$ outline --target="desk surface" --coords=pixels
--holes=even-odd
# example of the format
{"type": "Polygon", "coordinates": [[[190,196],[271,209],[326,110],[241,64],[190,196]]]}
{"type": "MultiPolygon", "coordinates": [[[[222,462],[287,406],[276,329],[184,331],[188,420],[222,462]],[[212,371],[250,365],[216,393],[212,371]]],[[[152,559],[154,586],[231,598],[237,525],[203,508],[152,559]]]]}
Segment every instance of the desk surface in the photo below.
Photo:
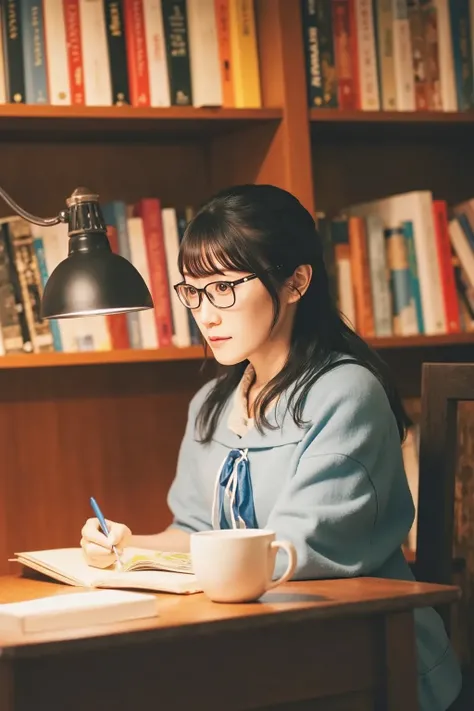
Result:
{"type": "MultiPolygon", "coordinates": [[[[458,587],[374,578],[356,578],[332,580],[289,582],[264,595],[258,602],[243,604],[215,604],[202,594],[184,595],[159,594],[160,605],[158,617],[129,622],[29,635],[0,635],[0,652],[3,657],[34,657],[66,651],[78,651],[93,647],[130,644],[139,641],[161,639],[171,635],[174,639],[194,636],[198,631],[221,632],[243,627],[266,628],[274,623],[310,621],[347,616],[356,617],[379,612],[406,611],[416,607],[431,606],[454,601],[461,596],[458,587]]],[[[12,576],[0,577],[0,603],[5,603],[85,590],[66,585],[12,576]]]]}

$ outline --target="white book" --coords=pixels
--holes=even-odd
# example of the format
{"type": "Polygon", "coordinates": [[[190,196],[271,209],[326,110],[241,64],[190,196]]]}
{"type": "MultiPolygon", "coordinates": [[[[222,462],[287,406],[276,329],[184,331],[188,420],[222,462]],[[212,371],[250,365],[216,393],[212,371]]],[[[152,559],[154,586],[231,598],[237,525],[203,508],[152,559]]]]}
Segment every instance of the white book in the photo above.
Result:
{"type": "Polygon", "coordinates": [[[187,0],[187,12],[190,53],[190,64],[192,84],[193,106],[222,106],[223,99],[217,29],[217,24],[215,6],[215,0],[187,0]]]}
{"type": "MultiPolygon", "coordinates": [[[[131,261],[144,280],[149,290],[151,290],[151,285],[143,222],[142,217],[129,217],[127,221],[131,261]]],[[[143,348],[147,348],[154,349],[158,348],[158,340],[155,315],[153,309],[138,311],[138,321],[140,330],[140,334],[143,348]]]]}
{"type": "Polygon", "coordinates": [[[407,0],[392,0],[393,4],[393,47],[395,70],[396,91],[397,99],[397,109],[401,111],[414,111],[416,107],[411,36],[408,15],[407,4],[407,0]]]}
{"type": "Polygon", "coordinates": [[[392,227],[401,223],[406,220],[410,220],[413,225],[415,249],[420,287],[425,333],[429,335],[446,333],[446,323],[439,270],[435,229],[432,204],[433,200],[431,191],[414,191],[393,195],[382,199],[351,206],[345,209],[346,214],[365,216],[375,212],[383,219],[385,228],[392,227]]]}
{"type": "Polygon", "coordinates": [[[170,293],[174,331],[172,340],[174,345],[178,347],[186,347],[191,345],[191,339],[188,315],[186,308],[181,303],[173,287],[173,285],[183,280],[178,268],[179,238],[176,211],[174,208],[162,208],[162,218],[164,237],[165,252],[170,293]]]}
{"type": "Polygon", "coordinates": [[[79,0],[80,31],[82,50],[85,99],[85,104],[89,106],[112,106],[112,88],[104,9],[103,4],[104,0],[79,0]]]}
{"type": "Polygon", "coordinates": [[[360,89],[361,110],[370,111],[380,110],[380,101],[377,70],[377,59],[375,42],[374,21],[372,4],[372,0],[356,0],[355,5],[356,25],[358,48],[358,62],[360,89]]]}
{"type": "Polygon", "coordinates": [[[71,105],[71,97],[67,50],[66,31],[64,13],[63,0],[43,0],[45,43],[49,98],[52,105],[71,105]]]}
{"type": "Polygon", "coordinates": [[[171,102],[167,60],[161,0],[143,0],[143,6],[145,30],[146,53],[148,62],[149,76],[150,104],[153,107],[167,107],[171,106],[171,102]]]}
{"type": "MultiPolygon", "coordinates": [[[[432,0],[437,14],[438,56],[438,61],[440,76],[440,84],[442,105],[443,111],[457,111],[458,106],[457,101],[454,66],[454,60],[452,40],[449,0],[432,0]]],[[[471,0],[471,13],[474,9],[474,2],[471,0]]],[[[474,30],[471,22],[471,32],[474,30]]]]}
{"type": "Polygon", "coordinates": [[[158,613],[158,601],[155,595],[121,590],[99,590],[60,594],[19,602],[0,604],[0,629],[1,633],[30,634],[104,624],[108,624],[145,618],[156,617],[158,613]]]}
{"type": "Polygon", "coordinates": [[[357,329],[354,293],[350,259],[338,259],[336,263],[337,284],[339,300],[339,309],[344,318],[353,329],[357,329]]]}

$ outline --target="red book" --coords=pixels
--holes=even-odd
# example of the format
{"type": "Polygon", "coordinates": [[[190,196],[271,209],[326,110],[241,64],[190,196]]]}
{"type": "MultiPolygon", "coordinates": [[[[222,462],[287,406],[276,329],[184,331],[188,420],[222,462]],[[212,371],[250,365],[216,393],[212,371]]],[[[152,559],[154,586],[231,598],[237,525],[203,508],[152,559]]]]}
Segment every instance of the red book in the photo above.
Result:
{"type": "Polygon", "coordinates": [[[172,318],[171,305],[164,239],[160,200],[156,198],[144,198],[137,203],[134,208],[134,214],[142,218],[145,240],[145,244],[150,276],[150,283],[152,296],[154,303],[155,320],[159,347],[164,347],[172,345],[172,318]]]}
{"type": "Polygon", "coordinates": [[[352,0],[333,0],[332,9],[333,32],[336,68],[338,80],[338,108],[349,110],[359,108],[358,75],[357,40],[355,21],[355,10],[352,0]]]}
{"type": "Polygon", "coordinates": [[[71,104],[76,105],[85,105],[84,75],[80,29],[79,0],[63,0],[67,49],[69,79],[71,92],[71,104]]]}
{"type": "MultiPolygon", "coordinates": [[[[106,317],[107,326],[110,334],[111,343],[113,350],[125,349],[130,348],[130,344],[128,331],[126,313],[122,313],[120,314],[107,314],[106,317]]],[[[113,253],[119,254],[117,229],[112,226],[107,226],[107,236],[113,253]]]]}
{"type": "Polygon", "coordinates": [[[130,97],[132,106],[150,106],[149,72],[148,65],[143,4],[141,0],[124,0],[124,16],[127,63],[129,79],[130,97]]]}
{"type": "Polygon", "coordinates": [[[453,266],[449,233],[447,211],[447,203],[443,200],[433,200],[433,215],[435,227],[437,256],[440,273],[447,333],[456,333],[461,331],[458,300],[453,266]]]}

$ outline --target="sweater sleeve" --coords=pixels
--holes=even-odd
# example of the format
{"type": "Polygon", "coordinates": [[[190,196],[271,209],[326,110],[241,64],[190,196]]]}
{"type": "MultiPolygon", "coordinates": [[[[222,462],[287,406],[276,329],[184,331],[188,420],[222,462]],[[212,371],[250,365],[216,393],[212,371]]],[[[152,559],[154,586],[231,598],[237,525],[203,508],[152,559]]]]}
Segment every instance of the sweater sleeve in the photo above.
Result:
{"type": "MultiPolygon", "coordinates": [[[[278,497],[265,527],[275,531],[277,539],[285,539],[294,543],[299,561],[293,578],[306,579],[355,576],[369,574],[390,557],[405,539],[413,520],[414,510],[404,470],[398,429],[383,388],[371,373],[363,373],[353,384],[343,387],[335,381],[335,387],[326,388],[324,397],[317,407],[318,416],[302,442],[295,470],[278,497]]],[[[286,556],[279,551],[275,572],[279,576],[286,567],[286,556]]]]}

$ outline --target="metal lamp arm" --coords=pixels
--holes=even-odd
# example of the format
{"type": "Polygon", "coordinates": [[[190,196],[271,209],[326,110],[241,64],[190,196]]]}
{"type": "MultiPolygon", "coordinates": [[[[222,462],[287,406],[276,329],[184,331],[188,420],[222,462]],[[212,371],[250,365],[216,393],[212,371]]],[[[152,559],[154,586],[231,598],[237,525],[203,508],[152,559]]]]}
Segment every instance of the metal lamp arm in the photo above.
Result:
{"type": "Polygon", "coordinates": [[[57,217],[51,218],[43,218],[35,216],[29,213],[22,208],[8,195],[4,189],[0,187],[0,197],[20,216],[29,222],[41,226],[52,226],[60,223],[61,222],[68,222],[68,212],[65,210],[61,211],[57,217]]]}

